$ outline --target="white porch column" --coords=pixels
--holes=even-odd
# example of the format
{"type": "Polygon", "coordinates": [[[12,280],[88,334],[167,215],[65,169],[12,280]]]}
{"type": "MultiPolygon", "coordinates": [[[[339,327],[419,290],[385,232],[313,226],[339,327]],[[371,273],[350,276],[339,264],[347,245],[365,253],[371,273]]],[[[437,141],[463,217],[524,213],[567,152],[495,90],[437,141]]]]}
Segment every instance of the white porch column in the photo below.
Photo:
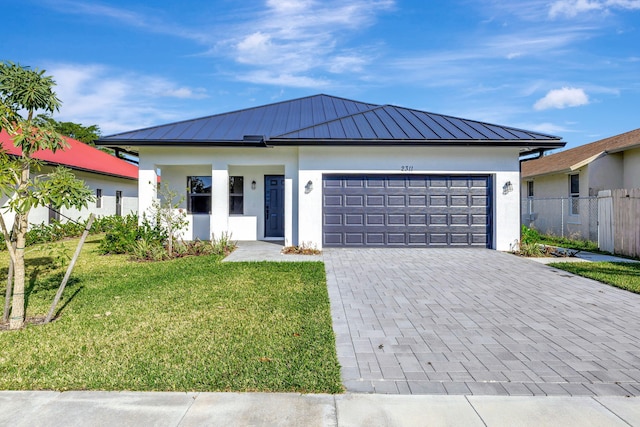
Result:
{"type": "Polygon", "coordinates": [[[293,179],[285,177],[284,188],[284,245],[289,246],[294,245],[293,232],[293,179]]]}
{"type": "Polygon", "coordinates": [[[229,177],[228,168],[222,169],[212,169],[212,190],[211,199],[212,208],[210,221],[210,231],[216,238],[220,238],[221,234],[228,231],[229,207],[229,177]]]}
{"type": "Polygon", "coordinates": [[[138,217],[140,225],[143,219],[143,215],[145,212],[149,216],[152,207],[153,201],[157,199],[157,182],[158,176],[156,170],[157,170],[155,165],[145,165],[141,164],[139,168],[138,191],[138,217]]]}

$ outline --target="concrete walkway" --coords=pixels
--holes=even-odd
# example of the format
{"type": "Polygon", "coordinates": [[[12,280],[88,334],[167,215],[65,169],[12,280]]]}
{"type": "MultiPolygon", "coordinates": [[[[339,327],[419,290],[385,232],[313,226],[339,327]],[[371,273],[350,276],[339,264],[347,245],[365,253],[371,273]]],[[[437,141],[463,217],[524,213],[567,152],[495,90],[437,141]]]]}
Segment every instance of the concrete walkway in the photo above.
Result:
{"type": "Polygon", "coordinates": [[[583,251],[577,251],[560,248],[561,251],[565,251],[569,254],[573,254],[572,256],[562,257],[550,257],[528,258],[529,259],[541,263],[546,264],[560,262],[625,262],[634,263],[639,262],[638,260],[623,258],[612,255],[601,254],[583,251]]]}
{"type": "Polygon", "coordinates": [[[483,396],[413,396],[358,394],[332,395],[310,395],[271,393],[187,393],[171,392],[163,393],[109,392],[27,392],[0,392],[0,426],[24,427],[149,426],[346,426],[462,426],[466,427],[531,426],[607,426],[640,426],[640,398],[610,397],[525,397],[483,396]]]}
{"type": "Polygon", "coordinates": [[[284,254],[281,252],[284,246],[283,241],[238,241],[236,249],[227,257],[222,262],[255,262],[264,261],[287,262],[322,261],[323,259],[322,255],[308,255],[284,254]]]}
{"type": "Polygon", "coordinates": [[[328,287],[343,381],[349,391],[372,393],[523,396],[640,396],[640,296],[509,254],[489,250],[449,249],[325,249],[324,256],[328,287]]]}

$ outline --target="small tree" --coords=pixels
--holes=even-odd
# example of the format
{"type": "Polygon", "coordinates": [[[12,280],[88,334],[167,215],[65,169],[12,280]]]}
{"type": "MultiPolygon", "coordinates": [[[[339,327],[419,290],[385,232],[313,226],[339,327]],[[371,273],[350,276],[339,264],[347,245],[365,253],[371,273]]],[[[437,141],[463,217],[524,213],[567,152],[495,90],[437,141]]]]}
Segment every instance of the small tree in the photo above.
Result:
{"type": "Polygon", "coordinates": [[[159,193],[159,198],[152,202],[151,214],[161,228],[165,230],[167,235],[167,252],[170,259],[174,256],[173,245],[177,238],[187,226],[186,212],[180,207],[185,197],[170,189],[166,183],[161,186],[159,193]]]}
{"type": "Polygon", "coordinates": [[[13,266],[13,297],[11,306],[10,329],[18,329],[23,327],[25,318],[25,270],[24,255],[29,215],[32,208],[42,206],[84,208],[92,198],[92,194],[83,181],[77,180],[69,169],[59,167],[50,173],[32,176],[32,171],[38,171],[41,165],[32,155],[41,150],[49,150],[53,152],[66,147],[66,142],[49,124],[35,120],[35,113],[40,110],[51,113],[59,109],[60,101],[53,90],[55,83],[51,76],[46,76],[44,70],[32,69],[8,62],[1,62],[0,67],[0,129],[5,129],[12,139],[15,146],[21,149],[21,157],[12,157],[0,151],[0,196],[8,197],[8,211],[0,213],[0,226],[13,266]],[[12,230],[7,230],[4,214],[14,214],[15,218],[12,230]],[[19,112],[26,112],[26,117],[21,116],[19,112]]]}

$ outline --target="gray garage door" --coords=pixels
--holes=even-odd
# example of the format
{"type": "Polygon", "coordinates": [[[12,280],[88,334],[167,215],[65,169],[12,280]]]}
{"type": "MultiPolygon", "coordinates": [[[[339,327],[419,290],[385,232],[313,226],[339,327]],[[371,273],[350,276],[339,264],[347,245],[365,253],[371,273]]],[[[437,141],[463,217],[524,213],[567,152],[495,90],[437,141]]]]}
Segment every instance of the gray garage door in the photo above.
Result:
{"type": "Polygon", "coordinates": [[[387,247],[391,246],[440,247],[456,246],[465,247],[491,247],[491,188],[489,176],[392,175],[323,175],[323,247],[387,247]]]}

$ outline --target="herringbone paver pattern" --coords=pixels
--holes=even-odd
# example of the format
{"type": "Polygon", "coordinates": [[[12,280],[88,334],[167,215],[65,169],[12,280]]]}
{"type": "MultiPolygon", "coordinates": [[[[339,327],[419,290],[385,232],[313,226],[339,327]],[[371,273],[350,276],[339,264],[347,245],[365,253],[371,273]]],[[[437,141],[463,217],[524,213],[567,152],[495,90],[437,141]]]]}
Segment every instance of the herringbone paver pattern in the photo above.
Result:
{"type": "Polygon", "coordinates": [[[360,392],[419,394],[543,395],[640,395],[640,296],[608,286],[508,254],[490,250],[462,249],[325,249],[324,257],[338,352],[344,384],[349,391],[360,392]]]}

